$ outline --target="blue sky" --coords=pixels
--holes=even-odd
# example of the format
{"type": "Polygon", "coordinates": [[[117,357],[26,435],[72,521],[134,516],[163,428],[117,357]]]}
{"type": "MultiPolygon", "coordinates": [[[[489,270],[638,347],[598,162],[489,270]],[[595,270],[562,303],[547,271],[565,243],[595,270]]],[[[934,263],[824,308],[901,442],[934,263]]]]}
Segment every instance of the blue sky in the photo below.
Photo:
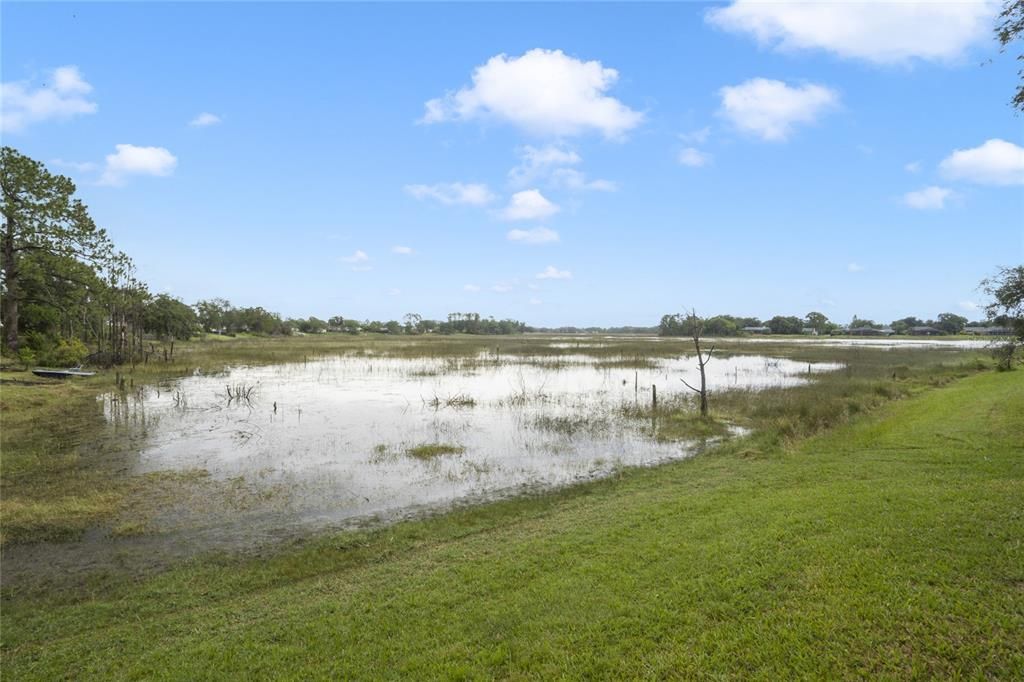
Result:
{"type": "Polygon", "coordinates": [[[856,315],[882,320],[952,311],[977,318],[978,282],[998,266],[1024,262],[1024,119],[1007,104],[1018,82],[1012,54],[1000,55],[991,33],[994,6],[983,3],[845,5],[655,4],[2,4],[3,142],[73,178],[96,220],[135,261],[143,280],[188,302],[217,296],[295,316],[395,319],[410,311],[437,318],[458,310],[521,319],[536,325],[654,325],[663,314],[684,309],[765,317],[819,310],[838,322],[856,315]]]}

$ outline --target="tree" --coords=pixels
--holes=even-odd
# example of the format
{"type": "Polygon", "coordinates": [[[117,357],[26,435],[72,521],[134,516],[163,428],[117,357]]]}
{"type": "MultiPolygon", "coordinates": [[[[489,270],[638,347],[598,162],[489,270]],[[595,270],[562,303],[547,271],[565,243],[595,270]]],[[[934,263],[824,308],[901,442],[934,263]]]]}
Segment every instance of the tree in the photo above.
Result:
{"type": "Polygon", "coordinates": [[[819,334],[829,333],[833,326],[825,314],[818,312],[810,312],[804,317],[806,325],[814,329],[819,334]]]}
{"type": "Polygon", "coordinates": [[[964,317],[951,313],[940,313],[936,322],[934,322],[934,326],[949,334],[958,334],[962,331],[968,320],[964,317]]]}
{"type": "Polygon", "coordinates": [[[713,344],[706,355],[702,352],[700,342],[704,329],[704,321],[696,315],[695,310],[691,310],[687,317],[688,326],[690,330],[697,356],[700,375],[700,388],[698,389],[681,378],[681,382],[699,395],[700,407],[700,413],[702,417],[706,417],[708,413],[708,397],[706,385],[706,373],[705,368],[714,350],[713,344]]]}
{"type": "Polygon", "coordinates": [[[916,317],[910,316],[892,322],[890,326],[896,334],[906,334],[911,328],[916,327],[926,326],[924,322],[916,317]]]}
{"type": "Polygon", "coordinates": [[[188,340],[195,331],[197,324],[197,318],[193,309],[179,300],[161,293],[145,304],[142,317],[144,330],[149,333],[155,334],[164,339],[188,340]]]}
{"type": "Polygon", "coordinates": [[[1004,267],[993,277],[982,280],[981,288],[994,299],[985,308],[990,318],[1011,328],[1013,335],[999,350],[997,355],[1002,369],[1012,369],[1017,348],[1024,342],[1024,265],[1009,268],[1004,267]]]}
{"type": "Polygon", "coordinates": [[[798,318],[794,316],[776,316],[767,322],[767,325],[773,334],[802,334],[803,322],[798,318]]]}
{"type": "MultiPolygon", "coordinates": [[[[1024,35],[1024,0],[1005,0],[995,31],[1003,52],[1010,43],[1024,35]]],[[[1015,95],[1011,101],[1012,106],[1024,112],[1024,69],[1020,69],[1019,73],[1022,82],[1018,85],[1015,95]]],[[[1017,56],[1018,61],[1024,61],[1024,51],[1017,56]]]]}
{"type": "Polygon", "coordinates": [[[17,350],[20,325],[19,306],[23,300],[21,263],[27,254],[40,253],[83,261],[99,268],[113,266],[123,255],[115,253],[105,231],[96,227],[83,202],[72,198],[77,188],[68,177],[50,174],[42,164],[21,154],[11,147],[4,146],[0,152],[0,187],[2,191],[2,252],[3,318],[6,346],[13,350],[17,350]]]}

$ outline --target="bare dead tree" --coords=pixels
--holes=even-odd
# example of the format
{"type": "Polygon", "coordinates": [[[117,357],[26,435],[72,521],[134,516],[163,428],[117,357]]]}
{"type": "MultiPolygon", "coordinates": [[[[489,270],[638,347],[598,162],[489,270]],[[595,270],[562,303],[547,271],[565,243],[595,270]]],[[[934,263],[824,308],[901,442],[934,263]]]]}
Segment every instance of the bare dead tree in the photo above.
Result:
{"type": "Polygon", "coordinates": [[[698,361],[698,366],[700,373],[700,389],[689,384],[685,379],[680,379],[684,384],[700,396],[700,413],[702,417],[706,417],[708,413],[708,399],[705,366],[710,360],[715,348],[713,344],[706,354],[702,351],[700,343],[703,332],[704,322],[698,316],[693,308],[686,318],[691,330],[691,334],[694,344],[698,361]]]}

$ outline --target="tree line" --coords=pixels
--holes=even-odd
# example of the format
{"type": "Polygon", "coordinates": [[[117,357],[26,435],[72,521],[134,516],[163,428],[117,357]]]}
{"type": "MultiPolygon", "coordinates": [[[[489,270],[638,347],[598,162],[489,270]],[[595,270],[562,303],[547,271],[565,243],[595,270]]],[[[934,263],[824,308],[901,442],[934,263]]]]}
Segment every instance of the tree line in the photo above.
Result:
{"type": "Polygon", "coordinates": [[[236,307],[220,297],[201,301],[192,306],[166,294],[152,294],[138,276],[130,258],[115,247],[106,231],[96,225],[82,201],[74,196],[77,188],[69,178],[51,173],[42,164],[5,145],[0,151],[3,226],[0,235],[0,287],[3,301],[0,310],[4,353],[16,354],[24,364],[74,365],[87,359],[105,365],[145,360],[156,351],[153,341],[185,340],[198,333],[281,335],[329,332],[411,334],[433,333],[510,334],[525,331],[525,324],[516,320],[485,318],[478,313],[451,313],[445,321],[426,320],[414,312],[399,320],[355,322],[338,316],[323,321],[317,318],[289,319],[260,307],[236,307]]]}
{"type": "MultiPolygon", "coordinates": [[[[920,319],[912,316],[899,319],[885,325],[855,316],[847,326],[833,322],[824,314],[814,310],[803,317],[779,315],[765,321],[755,317],[737,317],[729,315],[719,315],[701,319],[704,334],[708,336],[736,336],[748,332],[795,335],[808,333],[821,334],[831,334],[864,329],[882,330],[889,329],[896,334],[906,334],[917,328],[930,328],[941,334],[960,334],[968,327],[985,326],[1011,326],[1011,318],[1006,315],[995,314],[984,320],[969,321],[966,317],[952,313],[941,313],[934,319],[920,319]]],[[[660,336],[693,336],[694,318],[690,313],[664,314],[657,328],[660,336]]]]}

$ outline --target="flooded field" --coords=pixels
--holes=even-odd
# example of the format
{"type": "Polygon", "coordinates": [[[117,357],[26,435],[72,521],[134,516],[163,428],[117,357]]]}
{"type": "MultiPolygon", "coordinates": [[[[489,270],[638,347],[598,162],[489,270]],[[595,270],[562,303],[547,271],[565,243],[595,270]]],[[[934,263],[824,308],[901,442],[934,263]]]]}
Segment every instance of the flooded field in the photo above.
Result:
{"type": "MultiPolygon", "coordinates": [[[[651,421],[629,416],[630,408],[650,406],[655,388],[662,402],[689,393],[680,380],[698,383],[695,357],[636,358],[576,353],[507,356],[491,351],[462,356],[400,358],[365,351],[303,362],[254,367],[238,366],[217,374],[201,374],[99,396],[107,426],[133,445],[117,456],[124,476],[164,476],[183,483],[172,499],[140,500],[136,533],[96,529],[80,542],[11,547],[4,558],[9,578],[41,561],[83,571],[117,556],[135,554],[156,562],[210,550],[244,548],[321,529],[371,525],[610,475],[623,467],[646,466],[689,457],[708,444],[701,440],[661,442],[651,421]]],[[[816,374],[840,368],[840,363],[804,362],[753,355],[718,356],[709,366],[709,389],[757,389],[804,384],[816,374]]]]}

